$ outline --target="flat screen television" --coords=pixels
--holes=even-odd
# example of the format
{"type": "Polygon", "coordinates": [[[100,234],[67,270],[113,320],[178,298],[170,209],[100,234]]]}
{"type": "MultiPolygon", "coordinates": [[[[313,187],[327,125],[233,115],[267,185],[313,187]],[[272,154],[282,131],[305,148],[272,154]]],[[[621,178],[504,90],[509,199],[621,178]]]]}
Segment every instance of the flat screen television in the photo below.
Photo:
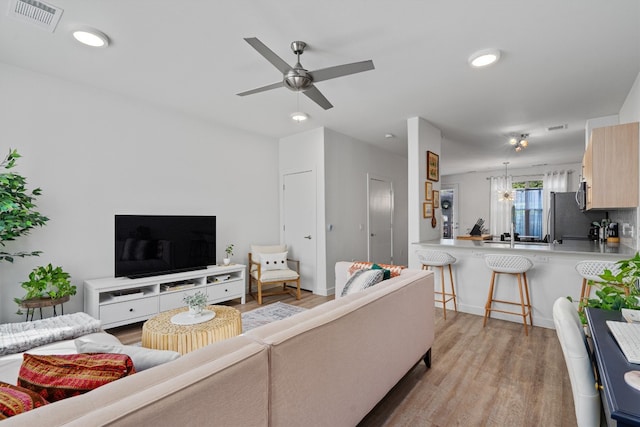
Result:
{"type": "Polygon", "coordinates": [[[115,276],[135,278],[166,274],[201,269],[216,264],[216,216],[166,215],[115,215],[115,276]]]}

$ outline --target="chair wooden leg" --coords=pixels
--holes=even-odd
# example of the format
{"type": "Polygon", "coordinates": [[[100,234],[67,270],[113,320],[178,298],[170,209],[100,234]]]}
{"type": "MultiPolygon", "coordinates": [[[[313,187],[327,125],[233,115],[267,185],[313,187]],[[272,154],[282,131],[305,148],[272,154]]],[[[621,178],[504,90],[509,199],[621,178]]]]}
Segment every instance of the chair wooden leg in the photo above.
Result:
{"type": "Polygon", "coordinates": [[[492,271],[492,275],[490,285],[488,297],[487,301],[485,305],[485,313],[483,323],[483,327],[487,326],[486,325],[487,319],[490,313],[492,303],[493,299],[494,285],[495,281],[496,273],[495,271],[492,271]]]}
{"type": "Polygon", "coordinates": [[[525,335],[528,336],[527,319],[527,314],[525,310],[522,279],[522,275],[518,273],[516,275],[518,283],[519,292],[520,298],[520,302],[522,315],[524,327],[525,335]]]}
{"type": "Polygon", "coordinates": [[[443,319],[446,320],[446,295],[445,290],[444,275],[444,271],[443,266],[439,266],[440,270],[441,282],[441,298],[443,313],[443,319]]]}
{"type": "Polygon", "coordinates": [[[583,278],[581,289],[581,291],[579,301],[579,311],[583,311],[582,303],[589,297],[591,289],[591,287],[588,283],[587,279],[583,278]]]}
{"type": "Polygon", "coordinates": [[[526,272],[523,273],[524,285],[525,293],[527,305],[529,316],[529,324],[532,328],[533,327],[532,314],[532,306],[530,300],[530,294],[528,286],[528,282],[526,274],[526,272]]]}
{"type": "Polygon", "coordinates": [[[298,280],[296,282],[296,300],[300,300],[301,298],[301,291],[300,282],[300,278],[298,278],[298,280]]]}
{"type": "Polygon", "coordinates": [[[262,287],[260,282],[258,280],[257,287],[258,293],[258,297],[257,302],[258,300],[258,305],[261,305],[262,303],[262,287]]]}
{"type": "Polygon", "coordinates": [[[450,278],[451,289],[453,298],[454,306],[454,311],[458,312],[457,311],[457,307],[455,289],[453,280],[452,269],[451,264],[448,264],[448,266],[450,278]]]}

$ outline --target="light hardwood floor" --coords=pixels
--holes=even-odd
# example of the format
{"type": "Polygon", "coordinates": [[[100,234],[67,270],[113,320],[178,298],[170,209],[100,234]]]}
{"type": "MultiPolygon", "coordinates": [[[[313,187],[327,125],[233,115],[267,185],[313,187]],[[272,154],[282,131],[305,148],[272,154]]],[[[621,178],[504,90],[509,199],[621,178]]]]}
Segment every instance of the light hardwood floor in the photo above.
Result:
{"type": "MultiPolygon", "coordinates": [[[[521,324],[493,319],[489,320],[486,328],[482,328],[482,318],[471,314],[448,311],[446,322],[442,317],[442,309],[436,309],[435,341],[432,353],[432,367],[428,370],[423,363],[417,364],[360,423],[359,427],[391,426],[576,426],[571,388],[561,349],[554,330],[534,327],[526,338],[521,324]]],[[[305,293],[299,302],[289,296],[268,297],[264,303],[282,302],[311,308],[334,298],[305,293]]],[[[126,343],[139,342],[141,335],[141,323],[109,330],[126,343]]],[[[249,295],[245,306],[235,302],[227,303],[243,312],[258,308],[257,304],[249,295]]]]}

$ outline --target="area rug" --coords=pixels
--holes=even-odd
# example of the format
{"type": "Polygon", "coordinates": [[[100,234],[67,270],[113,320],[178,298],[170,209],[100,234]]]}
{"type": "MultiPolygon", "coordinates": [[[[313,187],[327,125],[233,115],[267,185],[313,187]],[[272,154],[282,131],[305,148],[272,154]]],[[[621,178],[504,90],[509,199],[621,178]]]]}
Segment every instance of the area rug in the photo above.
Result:
{"type": "Polygon", "coordinates": [[[306,311],[306,308],[296,306],[280,302],[278,302],[243,313],[242,314],[242,319],[243,333],[244,333],[252,329],[272,322],[278,320],[284,319],[300,312],[306,311]]]}

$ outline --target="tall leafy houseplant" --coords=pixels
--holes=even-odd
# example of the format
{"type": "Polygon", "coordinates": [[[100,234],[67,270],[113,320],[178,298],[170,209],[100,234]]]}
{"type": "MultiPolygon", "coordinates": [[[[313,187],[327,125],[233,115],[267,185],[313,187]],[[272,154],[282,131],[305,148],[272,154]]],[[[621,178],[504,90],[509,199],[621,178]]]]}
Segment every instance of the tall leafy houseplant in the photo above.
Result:
{"type": "MultiPolygon", "coordinates": [[[[16,150],[10,150],[8,154],[0,164],[0,246],[5,247],[7,241],[12,241],[21,236],[26,235],[35,227],[43,226],[49,219],[36,211],[35,198],[41,194],[40,187],[28,192],[26,188],[26,179],[19,174],[10,171],[16,164],[16,160],[21,157],[16,150]]],[[[5,260],[12,263],[15,257],[38,256],[41,251],[9,253],[0,250],[0,261],[5,260]]]]}

